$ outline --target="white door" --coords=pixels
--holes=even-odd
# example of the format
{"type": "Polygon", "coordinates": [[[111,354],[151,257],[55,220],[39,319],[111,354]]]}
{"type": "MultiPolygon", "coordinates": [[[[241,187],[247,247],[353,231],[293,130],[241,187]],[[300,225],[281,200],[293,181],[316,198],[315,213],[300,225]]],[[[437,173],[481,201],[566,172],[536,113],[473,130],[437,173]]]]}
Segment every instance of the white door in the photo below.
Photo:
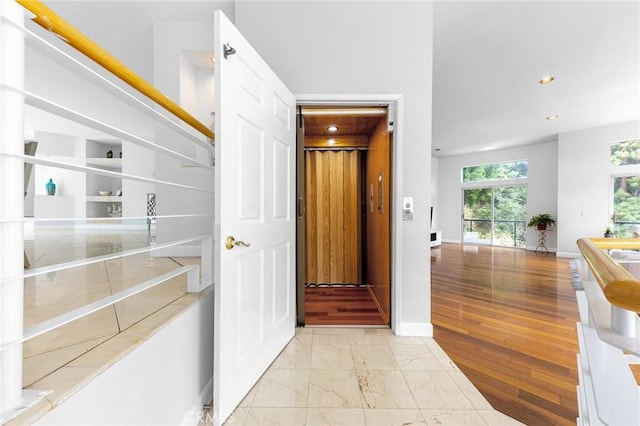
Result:
{"type": "Polygon", "coordinates": [[[218,10],[215,15],[216,144],[215,225],[214,402],[214,422],[223,423],[295,333],[295,216],[294,212],[295,182],[295,98],[225,16],[218,10]],[[235,245],[225,246],[230,236],[236,240],[235,245]]]}

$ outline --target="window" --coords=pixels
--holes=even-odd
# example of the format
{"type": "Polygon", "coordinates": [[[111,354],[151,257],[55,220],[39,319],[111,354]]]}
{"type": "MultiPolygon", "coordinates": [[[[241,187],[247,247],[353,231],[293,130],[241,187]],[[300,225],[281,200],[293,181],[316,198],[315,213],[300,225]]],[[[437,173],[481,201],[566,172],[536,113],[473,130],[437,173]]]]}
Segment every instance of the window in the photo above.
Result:
{"type": "Polygon", "coordinates": [[[612,219],[614,234],[618,237],[629,237],[633,236],[632,229],[633,225],[640,224],[640,169],[636,165],[640,165],[640,139],[637,139],[611,143],[610,159],[611,165],[614,166],[612,180],[612,202],[613,210],[612,219]]]}
{"type": "Polygon", "coordinates": [[[616,166],[622,166],[627,165],[640,164],[640,139],[624,141],[611,143],[611,153],[610,157],[611,165],[616,166]]]}
{"type": "Polygon", "coordinates": [[[613,198],[613,216],[614,232],[617,237],[632,237],[632,226],[640,223],[640,176],[636,175],[631,175],[627,176],[615,176],[612,178],[613,198]]]}
{"type": "Polygon", "coordinates": [[[506,181],[524,179],[528,178],[528,160],[522,160],[517,161],[462,167],[462,181],[469,184],[463,190],[463,231],[462,240],[466,243],[488,244],[512,247],[526,247],[526,226],[527,186],[519,183],[517,185],[506,181]],[[476,182],[483,182],[480,186],[476,182]]]}
{"type": "Polygon", "coordinates": [[[522,248],[526,248],[526,221],[527,187],[523,185],[517,186],[503,186],[463,189],[463,242],[468,243],[486,244],[522,248]]]}
{"type": "Polygon", "coordinates": [[[525,160],[511,162],[497,163],[483,165],[463,167],[462,172],[462,182],[471,182],[490,181],[516,179],[523,179],[528,177],[528,161],[525,160]]]}

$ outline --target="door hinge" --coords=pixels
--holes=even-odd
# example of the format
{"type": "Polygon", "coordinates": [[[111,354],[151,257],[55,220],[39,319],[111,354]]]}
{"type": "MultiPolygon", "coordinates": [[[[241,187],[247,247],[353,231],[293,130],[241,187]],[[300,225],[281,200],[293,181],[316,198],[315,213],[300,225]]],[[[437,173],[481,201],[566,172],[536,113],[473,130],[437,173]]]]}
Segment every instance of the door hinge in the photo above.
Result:
{"type": "Polygon", "coordinates": [[[228,56],[236,54],[236,50],[227,43],[225,43],[223,47],[223,52],[225,60],[226,58],[227,60],[228,56]]]}
{"type": "Polygon", "coordinates": [[[395,108],[395,104],[391,103],[387,105],[387,130],[389,133],[393,133],[395,129],[395,122],[397,118],[396,115],[395,108]]]}
{"type": "Polygon", "coordinates": [[[388,124],[387,130],[389,133],[393,133],[394,131],[394,121],[389,121],[388,124]]]}

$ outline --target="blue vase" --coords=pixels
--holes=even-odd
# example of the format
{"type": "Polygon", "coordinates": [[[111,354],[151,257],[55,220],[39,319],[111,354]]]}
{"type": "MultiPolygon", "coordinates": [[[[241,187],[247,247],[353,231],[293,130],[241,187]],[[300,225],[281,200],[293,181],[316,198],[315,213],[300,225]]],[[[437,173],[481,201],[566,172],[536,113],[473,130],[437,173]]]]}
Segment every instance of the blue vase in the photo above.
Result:
{"type": "Polygon", "coordinates": [[[55,195],[56,188],[56,184],[52,181],[52,178],[50,178],[48,183],[44,186],[46,186],[46,190],[48,195],[55,195]]]}

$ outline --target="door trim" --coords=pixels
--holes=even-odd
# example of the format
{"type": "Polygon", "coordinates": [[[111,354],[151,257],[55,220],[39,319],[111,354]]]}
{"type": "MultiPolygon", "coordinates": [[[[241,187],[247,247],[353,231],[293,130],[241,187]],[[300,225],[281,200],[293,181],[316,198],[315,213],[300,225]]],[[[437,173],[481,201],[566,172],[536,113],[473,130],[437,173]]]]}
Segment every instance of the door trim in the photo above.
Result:
{"type": "Polygon", "coordinates": [[[305,326],[305,297],[304,284],[302,289],[300,287],[300,282],[304,283],[306,274],[306,218],[305,205],[306,201],[305,184],[305,176],[301,172],[304,161],[304,124],[301,105],[297,104],[296,119],[296,191],[295,209],[296,211],[296,326],[305,326]]]}
{"type": "Polygon", "coordinates": [[[388,105],[389,120],[394,122],[393,128],[392,173],[392,185],[391,206],[392,212],[391,227],[391,328],[395,334],[399,334],[401,325],[401,318],[402,272],[400,262],[402,258],[402,216],[401,205],[403,184],[401,170],[403,170],[402,160],[403,136],[403,96],[399,94],[295,94],[297,105],[307,106],[320,105],[369,106],[388,105]]]}

